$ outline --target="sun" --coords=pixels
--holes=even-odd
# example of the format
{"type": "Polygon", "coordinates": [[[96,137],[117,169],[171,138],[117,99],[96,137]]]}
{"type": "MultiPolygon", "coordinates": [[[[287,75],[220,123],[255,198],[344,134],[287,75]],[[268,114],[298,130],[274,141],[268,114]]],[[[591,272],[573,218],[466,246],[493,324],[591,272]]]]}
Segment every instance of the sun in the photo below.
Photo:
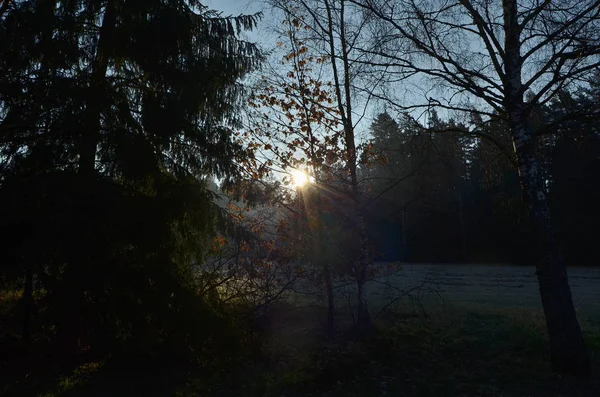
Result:
{"type": "Polygon", "coordinates": [[[296,187],[301,187],[307,183],[309,179],[307,174],[303,171],[295,169],[294,168],[291,172],[292,180],[293,185],[296,187]]]}

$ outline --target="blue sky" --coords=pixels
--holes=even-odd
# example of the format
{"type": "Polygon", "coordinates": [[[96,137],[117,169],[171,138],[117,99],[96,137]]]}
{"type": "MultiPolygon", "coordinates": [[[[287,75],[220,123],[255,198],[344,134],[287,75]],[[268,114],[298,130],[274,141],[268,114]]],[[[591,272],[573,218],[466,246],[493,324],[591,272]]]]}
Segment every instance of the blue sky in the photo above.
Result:
{"type": "Polygon", "coordinates": [[[253,14],[261,11],[265,14],[263,18],[259,23],[257,30],[243,35],[241,36],[266,48],[272,48],[276,40],[275,36],[273,36],[273,32],[269,30],[268,26],[270,23],[268,8],[265,1],[255,0],[204,0],[204,2],[209,8],[222,12],[224,16],[246,14],[253,14]]]}
{"type": "Polygon", "coordinates": [[[206,5],[213,9],[221,11],[225,14],[236,15],[243,13],[253,13],[261,10],[260,2],[255,1],[241,0],[205,0],[206,5]]]}

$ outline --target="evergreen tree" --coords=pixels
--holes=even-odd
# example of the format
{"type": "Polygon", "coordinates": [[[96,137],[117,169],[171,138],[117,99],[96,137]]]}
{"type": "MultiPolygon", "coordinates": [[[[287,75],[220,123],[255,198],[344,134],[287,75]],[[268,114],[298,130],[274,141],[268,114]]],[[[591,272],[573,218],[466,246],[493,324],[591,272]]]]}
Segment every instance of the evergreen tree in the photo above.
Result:
{"type": "Polygon", "coordinates": [[[373,151],[375,160],[369,175],[372,192],[370,208],[371,228],[376,241],[381,241],[381,249],[388,258],[418,261],[457,261],[464,255],[464,242],[461,189],[466,170],[462,142],[459,134],[444,134],[436,132],[445,129],[460,129],[454,123],[442,121],[434,114],[427,129],[406,116],[400,125],[386,113],[379,115],[371,125],[373,151]]]}
{"type": "MultiPolygon", "coordinates": [[[[260,59],[257,47],[238,38],[240,30],[253,28],[258,16],[223,17],[196,0],[154,0],[142,1],[107,0],[9,1],[0,17],[0,161],[2,228],[13,231],[11,249],[4,253],[3,267],[19,280],[25,279],[26,331],[31,308],[33,281],[43,288],[58,340],[66,351],[76,348],[78,343],[102,344],[133,338],[162,343],[177,334],[202,339],[210,327],[197,327],[194,332],[181,331],[190,310],[211,310],[195,297],[193,264],[202,259],[219,215],[205,181],[214,176],[231,181],[235,176],[235,161],[244,155],[231,138],[231,126],[237,122],[236,110],[241,98],[240,80],[260,59]]],[[[187,351],[198,347],[184,340],[180,347],[187,351]]]]}
{"type": "MultiPolygon", "coordinates": [[[[577,118],[557,124],[556,133],[551,139],[546,150],[549,154],[549,195],[551,208],[555,217],[560,242],[565,253],[565,259],[569,265],[595,264],[596,239],[590,231],[595,229],[600,213],[597,203],[600,198],[600,190],[595,181],[600,170],[600,133],[597,116],[588,118],[577,118]]],[[[599,108],[598,96],[593,89],[572,94],[565,92],[545,109],[545,117],[551,120],[562,120],[567,115],[590,109],[599,108]]]]}
{"type": "MultiPolygon", "coordinates": [[[[508,158],[505,151],[501,150],[498,146],[484,139],[477,139],[471,154],[468,169],[469,179],[465,202],[468,236],[470,243],[468,259],[475,262],[518,263],[530,263],[531,258],[528,246],[523,243],[527,234],[527,218],[518,179],[518,174],[514,164],[514,158],[508,158]]],[[[493,120],[486,122],[476,118],[473,122],[479,130],[498,137],[498,142],[508,148],[511,144],[508,126],[502,120],[493,120]]]]}
{"type": "Polygon", "coordinates": [[[408,188],[410,180],[400,180],[410,172],[410,153],[408,149],[407,137],[401,130],[397,122],[388,113],[381,113],[376,117],[371,125],[373,159],[368,171],[364,177],[368,184],[371,198],[367,208],[367,216],[369,227],[375,249],[379,256],[389,259],[406,259],[408,252],[408,247],[406,243],[406,215],[404,205],[409,195],[408,188]]]}

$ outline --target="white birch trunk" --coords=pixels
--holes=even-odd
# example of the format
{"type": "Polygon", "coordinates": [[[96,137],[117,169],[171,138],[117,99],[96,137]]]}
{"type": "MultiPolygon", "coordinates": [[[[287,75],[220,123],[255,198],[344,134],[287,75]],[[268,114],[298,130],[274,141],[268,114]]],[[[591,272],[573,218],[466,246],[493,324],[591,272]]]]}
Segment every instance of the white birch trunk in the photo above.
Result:
{"type": "Polygon", "coordinates": [[[535,139],[529,124],[529,110],[523,99],[521,45],[521,27],[518,21],[518,13],[517,0],[503,0],[505,40],[504,93],[505,104],[515,152],[517,160],[520,183],[534,233],[532,240],[535,245],[537,258],[536,271],[550,341],[552,368],[556,373],[579,375],[587,377],[590,373],[589,357],[574,308],[564,260],[551,222],[541,167],[535,155],[535,139]]]}

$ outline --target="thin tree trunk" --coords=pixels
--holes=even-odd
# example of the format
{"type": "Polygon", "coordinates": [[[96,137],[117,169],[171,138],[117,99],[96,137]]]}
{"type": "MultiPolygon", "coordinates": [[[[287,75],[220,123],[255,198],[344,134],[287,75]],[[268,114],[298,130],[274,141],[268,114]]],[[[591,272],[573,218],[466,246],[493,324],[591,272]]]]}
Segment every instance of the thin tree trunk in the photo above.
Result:
{"type": "Polygon", "coordinates": [[[31,317],[33,309],[33,267],[31,262],[26,264],[25,274],[24,287],[22,302],[23,313],[22,334],[22,338],[24,342],[29,342],[31,338],[31,317]]]}
{"type": "Polygon", "coordinates": [[[360,242],[360,257],[354,267],[355,279],[357,283],[358,318],[357,328],[364,330],[371,330],[371,321],[368,310],[365,288],[366,278],[366,268],[369,262],[369,242],[364,221],[364,212],[360,204],[360,199],[357,175],[357,158],[353,118],[353,99],[351,87],[351,63],[349,57],[350,50],[346,35],[345,10],[345,0],[339,1],[339,8],[334,9],[329,0],[323,1],[327,15],[327,28],[325,34],[332,59],[331,65],[334,84],[335,95],[341,123],[344,129],[344,148],[346,152],[346,168],[349,173],[351,189],[350,198],[355,211],[360,242]],[[337,57],[341,58],[342,69],[340,70],[336,61],[337,57]],[[334,22],[338,22],[339,32],[334,28],[334,22]],[[336,39],[335,33],[339,33],[339,44],[336,39]],[[334,18],[333,10],[337,13],[334,18]],[[340,57],[335,55],[341,53],[340,57]]]}
{"type": "Polygon", "coordinates": [[[406,219],[406,211],[403,197],[401,195],[401,203],[400,201],[401,207],[401,229],[402,227],[401,236],[401,243],[403,248],[403,252],[406,248],[407,244],[406,219]]]}
{"type": "Polygon", "coordinates": [[[329,338],[333,337],[335,330],[335,307],[333,286],[331,274],[331,270],[329,264],[326,264],[324,269],[325,273],[325,278],[327,299],[328,305],[327,314],[327,318],[326,331],[329,338]]]}
{"type": "Polygon", "coordinates": [[[357,297],[358,301],[357,326],[358,330],[362,333],[366,333],[370,332],[372,324],[370,314],[368,308],[368,302],[366,292],[366,268],[363,266],[359,271],[357,279],[357,297]]]}
{"type": "Polygon", "coordinates": [[[459,214],[461,241],[461,253],[463,261],[467,259],[467,242],[464,217],[463,197],[459,187],[455,190],[457,190],[457,196],[459,207],[459,214]]]}
{"type": "Polygon", "coordinates": [[[116,21],[116,11],[114,0],[109,0],[106,6],[101,27],[99,33],[97,49],[94,61],[92,63],[92,69],[91,82],[87,100],[86,121],[86,127],[83,131],[80,144],[79,171],[81,174],[90,175],[94,173],[97,148],[100,135],[102,106],[105,99],[105,86],[110,57],[110,46],[112,45],[114,32],[116,21]]]}
{"type": "MultiPolygon", "coordinates": [[[[333,337],[335,330],[335,307],[332,272],[331,264],[326,261],[326,246],[325,237],[323,231],[323,223],[324,219],[322,211],[323,201],[318,186],[314,189],[314,194],[310,193],[306,195],[300,188],[297,192],[305,197],[301,198],[309,205],[305,205],[306,217],[313,237],[311,245],[313,259],[318,265],[322,272],[325,283],[327,303],[327,309],[326,332],[328,337],[333,337]]],[[[320,184],[320,177],[318,172],[313,169],[313,173],[318,185],[320,184]]]]}
{"type": "Polygon", "coordinates": [[[533,143],[524,126],[516,126],[513,136],[515,149],[517,155],[520,179],[525,201],[527,205],[534,232],[534,236],[537,240],[535,245],[538,262],[536,266],[536,273],[550,341],[552,370],[556,373],[586,377],[590,377],[590,361],[588,353],[574,307],[565,264],[562,252],[552,225],[544,185],[543,177],[533,149],[533,143]]]}
{"type": "Polygon", "coordinates": [[[358,316],[357,327],[360,333],[369,333],[372,328],[372,323],[368,307],[368,303],[366,291],[366,283],[367,279],[366,270],[367,270],[369,254],[368,239],[362,211],[359,210],[357,215],[361,248],[361,256],[359,260],[359,269],[357,269],[356,281],[357,281],[358,316]]]}

